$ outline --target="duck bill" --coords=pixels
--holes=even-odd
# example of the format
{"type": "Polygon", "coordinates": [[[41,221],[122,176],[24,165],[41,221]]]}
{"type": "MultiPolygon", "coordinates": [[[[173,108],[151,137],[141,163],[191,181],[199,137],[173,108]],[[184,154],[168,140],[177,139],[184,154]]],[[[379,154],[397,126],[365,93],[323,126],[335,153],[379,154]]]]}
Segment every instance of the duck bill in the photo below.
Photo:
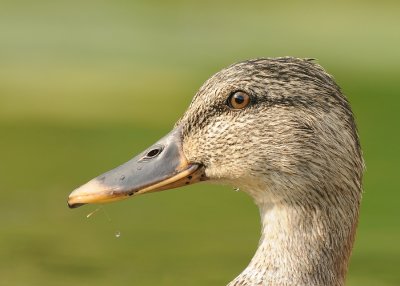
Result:
{"type": "Polygon", "coordinates": [[[207,179],[204,173],[204,167],[200,164],[188,162],[182,150],[182,131],[178,128],[172,131],[149,148],[129,161],[120,166],[97,177],[73,191],[69,196],[68,201],[69,208],[74,208],[85,204],[94,203],[105,203],[124,199],[141,194],[176,188],[202,181],[207,179]]]}

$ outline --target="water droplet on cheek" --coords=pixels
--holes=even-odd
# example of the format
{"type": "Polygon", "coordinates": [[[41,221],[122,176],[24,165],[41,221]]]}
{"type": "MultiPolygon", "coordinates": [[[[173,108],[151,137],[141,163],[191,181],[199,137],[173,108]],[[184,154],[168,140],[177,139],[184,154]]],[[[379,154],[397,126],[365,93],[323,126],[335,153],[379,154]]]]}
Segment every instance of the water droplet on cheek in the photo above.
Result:
{"type": "Polygon", "coordinates": [[[120,231],[117,231],[115,234],[116,239],[117,238],[120,238],[121,234],[120,231]]]}

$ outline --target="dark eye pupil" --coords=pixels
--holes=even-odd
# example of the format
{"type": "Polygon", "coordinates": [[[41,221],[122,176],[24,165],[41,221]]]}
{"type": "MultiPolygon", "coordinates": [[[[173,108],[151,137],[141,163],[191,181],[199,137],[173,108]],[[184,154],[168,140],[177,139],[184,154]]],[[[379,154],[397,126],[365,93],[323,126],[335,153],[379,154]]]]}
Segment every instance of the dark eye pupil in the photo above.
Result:
{"type": "Polygon", "coordinates": [[[241,95],[235,95],[234,99],[237,104],[242,104],[245,100],[243,96],[241,95]]]}

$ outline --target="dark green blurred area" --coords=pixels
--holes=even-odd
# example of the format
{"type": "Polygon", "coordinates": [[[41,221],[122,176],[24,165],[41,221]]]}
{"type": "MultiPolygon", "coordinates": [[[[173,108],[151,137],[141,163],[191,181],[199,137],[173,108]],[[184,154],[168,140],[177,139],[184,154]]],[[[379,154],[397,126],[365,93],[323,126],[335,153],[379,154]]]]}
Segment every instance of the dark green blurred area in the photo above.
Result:
{"type": "Polygon", "coordinates": [[[292,55],[316,58],[337,80],[352,104],[358,125],[367,166],[364,183],[365,187],[360,223],[348,277],[348,285],[400,285],[400,242],[398,165],[399,155],[399,136],[400,5],[398,1],[276,2],[251,1],[235,4],[229,1],[179,1],[152,3],[144,1],[1,1],[0,6],[0,194],[0,285],[225,285],[246,266],[255,251],[259,236],[258,212],[251,199],[241,192],[233,192],[230,188],[205,184],[140,197],[115,204],[107,205],[87,220],[86,215],[95,210],[95,205],[69,211],[65,203],[69,192],[89,179],[127,160],[164,135],[184,111],[199,86],[212,74],[231,63],[248,58],[292,55]]]}

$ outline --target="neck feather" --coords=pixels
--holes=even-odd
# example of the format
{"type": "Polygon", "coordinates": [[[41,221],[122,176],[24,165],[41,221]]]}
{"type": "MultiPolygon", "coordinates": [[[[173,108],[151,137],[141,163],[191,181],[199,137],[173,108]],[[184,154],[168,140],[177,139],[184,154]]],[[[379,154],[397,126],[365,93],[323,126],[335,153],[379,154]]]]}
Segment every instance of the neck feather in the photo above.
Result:
{"type": "Polygon", "coordinates": [[[336,204],[332,204],[332,201],[316,205],[309,205],[299,204],[294,201],[273,201],[259,198],[255,198],[261,214],[262,234],[258,248],[248,267],[235,279],[228,286],[250,285],[344,285],[348,262],[352,247],[357,224],[359,203],[347,199],[335,198],[336,204]]]}

